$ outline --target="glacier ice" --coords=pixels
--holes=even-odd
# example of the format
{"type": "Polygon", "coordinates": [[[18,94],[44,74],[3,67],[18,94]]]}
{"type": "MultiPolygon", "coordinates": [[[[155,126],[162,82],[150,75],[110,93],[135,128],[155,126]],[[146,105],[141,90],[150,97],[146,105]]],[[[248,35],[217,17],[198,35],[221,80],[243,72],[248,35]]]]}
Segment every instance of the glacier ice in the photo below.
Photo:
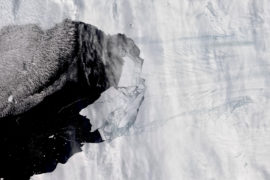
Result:
{"type": "Polygon", "coordinates": [[[129,129],[134,123],[137,117],[137,114],[143,100],[145,89],[145,85],[144,80],[141,76],[141,71],[143,63],[143,60],[133,53],[125,53],[123,59],[124,59],[123,66],[120,78],[118,83],[116,87],[112,87],[107,90],[101,94],[101,97],[92,104],[91,104],[81,111],[80,114],[87,117],[90,121],[92,125],[91,131],[94,131],[98,129],[101,135],[104,140],[111,140],[117,137],[124,135],[128,133],[129,129]]]}
{"type": "Polygon", "coordinates": [[[147,87],[141,107],[133,127],[143,129],[138,133],[127,136],[123,136],[98,144],[85,143],[83,147],[83,151],[75,155],[65,164],[59,164],[54,172],[33,176],[32,180],[75,180],[102,179],[133,180],[165,179],[176,180],[180,179],[189,180],[205,179],[234,180],[261,180],[270,179],[270,147],[268,142],[270,135],[270,128],[269,71],[270,4],[270,0],[229,0],[225,1],[217,0],[147,0],[143,1],[121,0],[102,1],[98,0],[69,0],[65,1],[53,0],[35,0],[21,1],[15,5],[14,1],[2,0],[0,14],[1,20],[0,25],[15,24],[37,23],[44,27],[48,28],[67,17],[93,24],[111,34],[121,32],[132,38],[140,48],[144,62],[141,75],[146,79],[145,83],[147,87]]]}
{"type": "Polygon", "coordinates": [[[138,112],[144,96],[144,87],[143,81],[137,86],[133,87],[117,88],[112,87],[105,91],[98,100],[81,111],[80,114],[85,116],[90,119],[92,126],[91,132],[98,129],[101,135],[104,140],[111,140],[117,137],[124,135],[128,133],[129,129],[134,123],[137,117],[138,112]]]}

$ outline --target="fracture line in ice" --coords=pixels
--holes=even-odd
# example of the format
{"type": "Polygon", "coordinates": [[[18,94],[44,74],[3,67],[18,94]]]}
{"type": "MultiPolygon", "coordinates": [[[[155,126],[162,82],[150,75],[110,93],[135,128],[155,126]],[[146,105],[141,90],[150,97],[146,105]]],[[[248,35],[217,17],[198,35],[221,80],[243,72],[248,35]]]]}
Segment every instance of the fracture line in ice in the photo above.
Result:
{"type": "Polygon", "coordinates": [[[141,72],[143,61],[144,60],[129,54],[122,58],[124,59],[124,63],[120,79],[117,87],[112,87],[102,93],[100,98],[92,104],[91,104],[81,111],[80,114],[87,117],[90,121],[92,125],[92,132],[98,129],[104,141],[105,140],[111,140],[117,137],[122,136],[127,134],[130,128],[136,120],[139,109],[142,103],[144,98],[145,88],[145,80],[141,76],[141,72]]]}

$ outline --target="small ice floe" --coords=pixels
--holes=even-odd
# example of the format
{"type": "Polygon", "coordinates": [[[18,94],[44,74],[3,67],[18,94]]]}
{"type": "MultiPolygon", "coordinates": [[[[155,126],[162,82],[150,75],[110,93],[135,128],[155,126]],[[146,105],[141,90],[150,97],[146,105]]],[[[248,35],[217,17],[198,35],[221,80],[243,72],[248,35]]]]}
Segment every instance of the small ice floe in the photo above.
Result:
{"type": "Polygon", "coordinates": [[[11,103],[13,102],[13,96],[11,94],[8,98],[8,102],[11,103]]]}

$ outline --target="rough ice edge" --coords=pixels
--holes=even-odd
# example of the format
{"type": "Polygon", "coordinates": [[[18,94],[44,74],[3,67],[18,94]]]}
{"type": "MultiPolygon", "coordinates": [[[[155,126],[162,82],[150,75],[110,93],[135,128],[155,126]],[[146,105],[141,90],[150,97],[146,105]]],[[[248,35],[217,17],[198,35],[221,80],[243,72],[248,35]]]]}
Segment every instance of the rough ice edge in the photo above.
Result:
{"type": "Polygon", "coordinates": [[[142,58],[126,53],[123,58],[124,62],[121,75],[117,87],[111,87],[101,94],[101,97],[92,104],[80,111],[80,114],[87,117],[92,125],[92,132],[98,129],[101,135],[103,140],[113,140],[114,138],[128,134],[129,130],[135,122],[137,117],[138,112],[144,98],[145,88],[145,79],[142,78],[141,74],[143,62],[142,58]]]}

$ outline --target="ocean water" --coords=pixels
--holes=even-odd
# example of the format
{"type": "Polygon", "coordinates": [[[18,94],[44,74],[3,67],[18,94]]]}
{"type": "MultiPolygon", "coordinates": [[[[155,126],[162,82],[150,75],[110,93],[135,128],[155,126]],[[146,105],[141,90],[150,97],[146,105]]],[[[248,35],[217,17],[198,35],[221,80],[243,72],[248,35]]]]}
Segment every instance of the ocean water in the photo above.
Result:
{"type": "Polygon", "coordinates": [[[263,180],[270,179],[270,126],[270,100],[270,53],[269,49],[270,35],[270,0],[230,0],[226,1],[216,0],[76,0],[0,0],[0,27],[12,24],[19,24],[36,23],[45,29],[50,27],[66,18],[93,24],[108,34],[123,33],[134,40],[141,52],[141,56],[144,60],[142,72],[146,88],[145,97],[136,120],[129,131],[115,139],[98,144],[84,144],[82,152],[73,155],[66,164],[58,164],[56,170],[51,173],[32,176],[31,180],[91,180],[138,180],[199,180],[263,180]]]}

